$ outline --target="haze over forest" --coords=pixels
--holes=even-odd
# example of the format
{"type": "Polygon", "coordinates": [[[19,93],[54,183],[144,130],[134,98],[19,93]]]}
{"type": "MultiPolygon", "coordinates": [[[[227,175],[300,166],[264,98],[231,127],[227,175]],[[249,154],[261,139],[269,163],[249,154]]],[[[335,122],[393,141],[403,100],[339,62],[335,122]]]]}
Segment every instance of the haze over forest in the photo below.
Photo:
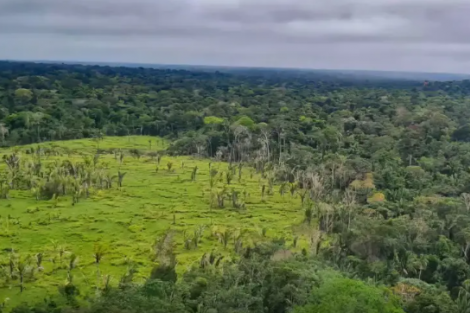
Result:
{"type": "Polygon", "coordinates": [[[448,73],[416,72],[383,71],[377,70],[349,70],[339,69],[335,70],[329,69],[290,68],[254,67],[218,66],[214,65],[182,64],[157,64],[135,63],[103,62],[96,62],[91,61],[87,62],[79,61],[53,61],[35,60],[31,62],[59,64],[72,64],[95,65],[121,67],[128,67],[135,68],[137,67],[163,69],[182,69],[189,70],[229,72],[261,72],[268,73],[276,72],[299,73],[306,73],[310,72],[319,75],[340,78],[363,79],[390,79],[407,80],[424,81],[426,80],[441,81],[462,80],[470,78],[470,74],[448,73]]]}

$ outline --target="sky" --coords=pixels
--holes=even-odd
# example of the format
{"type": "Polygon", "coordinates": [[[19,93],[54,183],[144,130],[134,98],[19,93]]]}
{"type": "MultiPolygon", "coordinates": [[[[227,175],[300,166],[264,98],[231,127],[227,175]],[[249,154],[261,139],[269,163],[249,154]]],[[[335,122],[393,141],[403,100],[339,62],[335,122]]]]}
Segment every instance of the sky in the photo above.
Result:
{"type": "Polygon", "coordinates": [[[470,0],[97,0],[0,0],[0,59],[21,60],[45,60],[135,63],[213,65],[334,69],[354,69],[470,73],[470,39],[469,32],[470,0]]]}

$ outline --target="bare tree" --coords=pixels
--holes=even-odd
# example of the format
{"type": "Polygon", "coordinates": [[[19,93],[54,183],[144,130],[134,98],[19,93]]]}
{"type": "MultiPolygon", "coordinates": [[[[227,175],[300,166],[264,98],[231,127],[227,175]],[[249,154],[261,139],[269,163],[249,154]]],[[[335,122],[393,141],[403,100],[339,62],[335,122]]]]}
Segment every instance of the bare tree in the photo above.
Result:
{"type": "Polygon", "coordinates": [[[270,137],[269,139],[270,132],[267,124],[260,127],[261,132],[261,136],[262,136],[259,141],[262,145],[263,149],[266,153],[266,157],[269,162],[271,160],[270,145],[270,137]]]}
{"type": "Polygon", "coordinates": [[[2,141],[3,146],[5,143],[5,137],[8,133],[8,129],[5,125],[4,123],[0,123],[0,134],[2,141]]]}
{"type": "Polygon", "coordinates": [[[469,211],[470,213],[470,194],[466,193],[462,193],[461,196],[463,200],[465,207],[468,213],[469,211]]]}
{"type": "Polygon", "coordinates": [[[316,201],[321,200],[324,194],[325,188],[323,180],[323,177],[316,173],[312,173],[314,174],[310,174],[310,182],[311,186],[310,193],[310,197],[312,201],[316,201]]]}
{"type": "Polygon", "coordinates": [[[349,188],[345,191],[342,201],[348,215],[348,220],[347,227],[348,231],[350,229],[352,212],[354,209],[356,202],[356,194],[354,190],[349,188]]]}
{"type": "Polygon", "coordinates": [[[118,184],[120,188],[122,187],[122,183],[125,175],[126,175],[126,172],[122,173],[119,170],[118,172],[118,184]]]}

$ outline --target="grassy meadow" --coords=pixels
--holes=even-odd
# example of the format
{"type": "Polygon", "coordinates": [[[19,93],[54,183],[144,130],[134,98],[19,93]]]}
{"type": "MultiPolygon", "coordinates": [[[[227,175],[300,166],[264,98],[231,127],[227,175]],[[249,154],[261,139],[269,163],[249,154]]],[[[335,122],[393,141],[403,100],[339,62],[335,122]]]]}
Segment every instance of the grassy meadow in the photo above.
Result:
{"type": "MultiPolygon", "coordinates": [[[[28,152],[39,145],[24,146],[0,150],[0,156],[19,155],[20,164],[34,158],[40,159],[44,170],[65,161],[90,163],[113,175],[124,174],[121,188],[116,180],[110,188],[92,187],[75,200],[71,195],[55,195],[50,199],[37,198],[37,189],[10,189],[7,199],[0,199],[0,303],[9,298],[8,308],[24,301],[39,301],[53,293],[73,276],[73,282],[80,290],[80,297],[84,298],[107,284],[117,285],[122,277],[132,268],[136,270],[134,282],[147,278],[156,261],[155,241],[171,231],[176,253],[178,273],[199,263],[204,253],[224,254],[225,260],[236,257],[236,246],[249,246],[255,242],[281,237],[297,249],[308,246],[308,234],[302,232],[300,225],[305,218],[299,197],[288,192],[281,196],[278,185],[267,189],[268,181],[251,168],[243,167],[240,176],[238,168],[229,170],[229,164],[206,159],[167,156],[160,152],[168,146],[164,139],[142,136],[125,137],[109,137],[99,140],[88,139],[43,143],[40,148],[55,152],[47,154],[28,152]],[[24,272],[24,277],[20,274],[11,275],[11,267],[30,269],[24,272]],[[97,248],[102,252],[102,258],[98,265],[95,258],[97,248]],[[228,185],[226,175],[230,170],[235,174],[228,185]],[[224,206],[220,207],[217,195],[224,199],[224,206]],[[98,148],[100,152],[99,158],[93,160],[98,148]],[[133,149],[139,149],[138,156],[133,149]],[[38,257],[42,260],[38,266],[38,257]]],[[[0,178],[8,173],[7,163],[2,160],[0,166],[0,178]]]]}

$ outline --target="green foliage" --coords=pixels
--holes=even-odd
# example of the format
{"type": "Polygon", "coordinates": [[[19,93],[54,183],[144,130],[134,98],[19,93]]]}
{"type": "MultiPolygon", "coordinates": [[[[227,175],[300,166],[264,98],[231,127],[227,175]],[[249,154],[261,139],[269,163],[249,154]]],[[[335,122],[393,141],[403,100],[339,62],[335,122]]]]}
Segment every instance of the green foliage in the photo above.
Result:
{"type": "Polygon", "coordinates": [[[459,311],[456,303],[454,303],[448,294],[441,292],[437,290],[430,290],[424,292],[420,294],[415,298],[413,302],[409,303],[406,307],[406,312],[413,313],[450,313],[465,312],[469,309],[467,307],[463,309],[465,310],[459,311]]]}
{"type": "Polygon", "coordinates": [[[61,304],[38,307],[38,311],[54,311],[63,305],[75,307],[99,294],[103,297],[91,303],[90,311],[143,312],[289,312],[295,305],[300,312],[399,312],[393,294],[399,297],[406,312],[466,312],[468,306],[467,282],[470,277],[470,136],[470,82],[367,81],[308,71],[237,70],[203,71],[0,62],[0,145],[6,149],[0,150],[0,295],[15,305],[25,299],[38,300],[59,285],[61,304]],[[308,267],[309,255],[345,274],[329,277],[308,277],[302,270],[322,271],[308,267]],[[299,272],[280,262],[294,255],[299,272]],[[182,284],[176,277],[190,268],[182,284]],[[278,250],[266,242],[274,240],[278,250]],[[289,247],[283,246],[288,237],[289,247]]]}
{"type": "Polygon", "coordinates": [[[31,100],[33,95],[32,91],[28,89],[22,88],[18,88],[20,89],[16,89],[14,93],[15,97],[19,99],[19,100],[23,102],[27,102],[31,100]]]}
{"type": "Polygon", "coordinates": [[[250,117],[246,116],[242,116],[242,117],[238,119],[235,123],[236,125],[240,125],[248,128],[249,129],[253,129],[255,125],[255,123],[250,117]]]}
{"type": "MultiPolygon", "coordinates": [[[[311,259],[285,254],[285,246],[273,243],[266,243],[244,250],[238,261],[231,264],[220,264],[220,258],[212,254],[206,257],[199,267],[190,268],[177,282],[172,268],[158,266],[158,270],[152,271],[152,277],[142,284],[129,283],[118,289],[112,287],[84,308],[74,308],[75,303],[69,301],[66,312],[79,312],[96,313],[104,311],[119,312],[193,312],[197,310],[209,312],[282,313],[297,312],[403,312],[398,306],[394,296],[385,292],[384,288],[371,286],[364,283],[344,278],[336,271],[323,267],[311,259]]],[[[34,312],[44,306],[40,303],[37,307],[27,308],[20,306],[15,311],[34,312]]],[[[67,299],[76,295],[74,290],[67,299]]]]}
{"type": "Polygon", "coordinates": [[[326,280],[319,288],[315,288],[311,295],[313,304],[310,304],[304,307],[298,307],[292,312],[299,313],[335,313],[339,312],[350,313],[397,313],[404,312],[400,307],[398,299],[393,296],[390,291],[380,287],[370,286],[362,282],[346,278],[334,277],[326,280]]]}
{"type": "Polygon", "coordinates": [[[214,116],[206,116],[204,119],[204,124],[209,125],[219,125],[223,123],[225,119],[214,116]]]}

